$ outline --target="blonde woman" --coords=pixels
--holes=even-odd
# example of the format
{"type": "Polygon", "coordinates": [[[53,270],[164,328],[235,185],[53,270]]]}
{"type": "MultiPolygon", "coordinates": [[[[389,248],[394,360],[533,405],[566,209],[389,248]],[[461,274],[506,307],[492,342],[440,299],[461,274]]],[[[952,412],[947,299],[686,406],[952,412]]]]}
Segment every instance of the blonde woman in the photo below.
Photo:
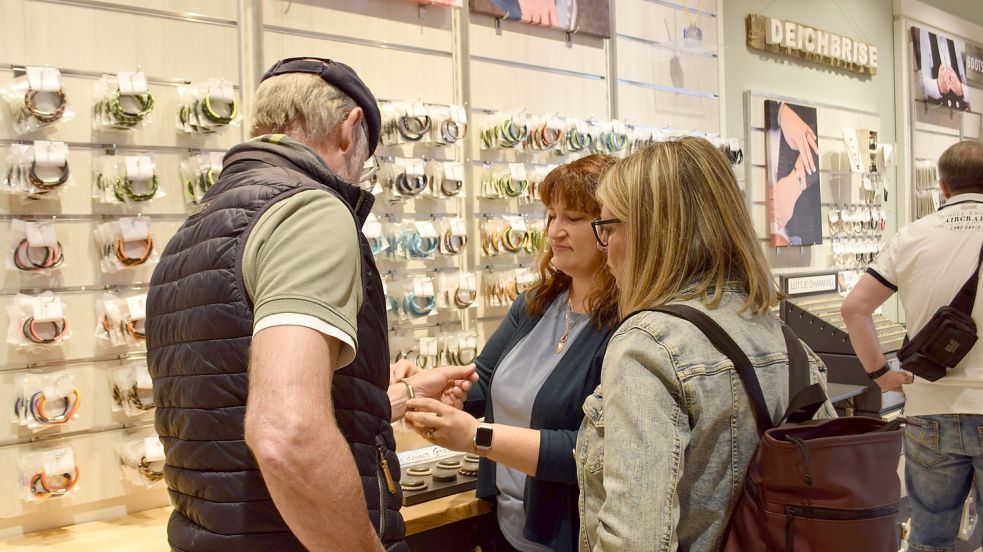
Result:
{"type": "MultiPolygon", "coordinates": [[[[597,191],[602,204],[601,217],[592,223],[599,246],[607,251],[607,262],[619,286],[619,312],[624,322],[612,336],[603,363],[601,384],[583,405],[585,414],[575,451],[582,502],[581,550],[711,551],[720,549],[727,521],[742,488],[745,472],[759,439],[754,415],[734,366],[693,324],[663,313],[638,310],[674,303],[689,305],[709,314],[737,343],[752,362],[774,421],[780,418],[788,404],[788,357],[779,319],[769,311],[780,298],[727,159],[705,139],[685,138],[653,145],[614,164],[597,191]]],[[[808,348],[812,382],[825,381],[825,366],[808,348]]],[[[823,413],[835,415],[827,402],[823,413]]]]}

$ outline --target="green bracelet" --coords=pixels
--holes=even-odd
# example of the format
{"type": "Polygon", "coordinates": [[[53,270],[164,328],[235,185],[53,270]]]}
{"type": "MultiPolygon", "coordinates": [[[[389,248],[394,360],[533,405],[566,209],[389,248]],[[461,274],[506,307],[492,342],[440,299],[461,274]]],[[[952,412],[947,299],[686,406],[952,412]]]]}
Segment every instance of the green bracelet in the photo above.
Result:
{"type": "Polygon", "coordinates": [[[237,103],[234,98],[230,104],[230,112],[228,116],[222,116],[216,113],[212,107],[210,95],[206,94],[202,106],[203,107],[202,112],[207,119],[213,123],[222,125],[226,125],[232,122],[236,118],[238,109],[237,103]]]}
{"type": "Polygon", "coordinates": [[[159,181],[155,172],[151,179],[151,190],[142,194],[135,193],[132,188],[133,181],[127,177],[118,178],[114,181],[113,186],[114,195],[121,202],[128,198],[132,201],[140,202],[152,199],[155,195],[159,187],[159,181]]]}

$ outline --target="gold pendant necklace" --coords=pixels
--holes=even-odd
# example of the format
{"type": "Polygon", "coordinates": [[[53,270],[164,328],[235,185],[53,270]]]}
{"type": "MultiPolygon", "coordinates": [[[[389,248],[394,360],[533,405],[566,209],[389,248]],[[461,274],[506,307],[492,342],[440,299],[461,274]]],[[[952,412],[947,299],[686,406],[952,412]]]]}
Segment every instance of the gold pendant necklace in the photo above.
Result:
{"type": "Polygon", "coordinates": [[[572,308],[572,304],[568,297],[568,308],[565,313],[564,318],[564,328],[565,330],[556,346],[555,351],[556,354],[560,354],[564,349],[566,343],[569,337],[570,329],[569,319],[572,308]]]}

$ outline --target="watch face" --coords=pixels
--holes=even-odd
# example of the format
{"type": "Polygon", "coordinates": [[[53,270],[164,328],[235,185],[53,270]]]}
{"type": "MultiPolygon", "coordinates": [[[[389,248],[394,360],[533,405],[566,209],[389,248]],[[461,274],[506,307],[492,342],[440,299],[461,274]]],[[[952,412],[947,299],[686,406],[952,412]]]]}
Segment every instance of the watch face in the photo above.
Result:
{"type": "Polygon", "coordinates": [[[486,448],[491,446],[492,442],[493,430],[491,427],[479,426],[477,429],[474,442],[477,447],[482,447],[486,448]]]}

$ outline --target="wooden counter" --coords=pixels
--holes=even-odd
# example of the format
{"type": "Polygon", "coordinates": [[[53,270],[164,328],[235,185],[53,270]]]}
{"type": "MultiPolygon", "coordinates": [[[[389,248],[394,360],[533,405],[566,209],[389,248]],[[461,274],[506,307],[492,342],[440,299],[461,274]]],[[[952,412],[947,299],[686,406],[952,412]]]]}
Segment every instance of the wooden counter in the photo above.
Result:
{"type": "MultiPolygon", "coordinates": [[[[0,541],[0,550],[60,552],[169,552],[165,536],[167,521],[171,511],[170,507],[149,510],[110,520],[92,522],[29,534],[0,541]]],[[[492,508],[489,502],[476,498],[473,490],[401,509],[409,536],[491,512],[492,508]]]]}

